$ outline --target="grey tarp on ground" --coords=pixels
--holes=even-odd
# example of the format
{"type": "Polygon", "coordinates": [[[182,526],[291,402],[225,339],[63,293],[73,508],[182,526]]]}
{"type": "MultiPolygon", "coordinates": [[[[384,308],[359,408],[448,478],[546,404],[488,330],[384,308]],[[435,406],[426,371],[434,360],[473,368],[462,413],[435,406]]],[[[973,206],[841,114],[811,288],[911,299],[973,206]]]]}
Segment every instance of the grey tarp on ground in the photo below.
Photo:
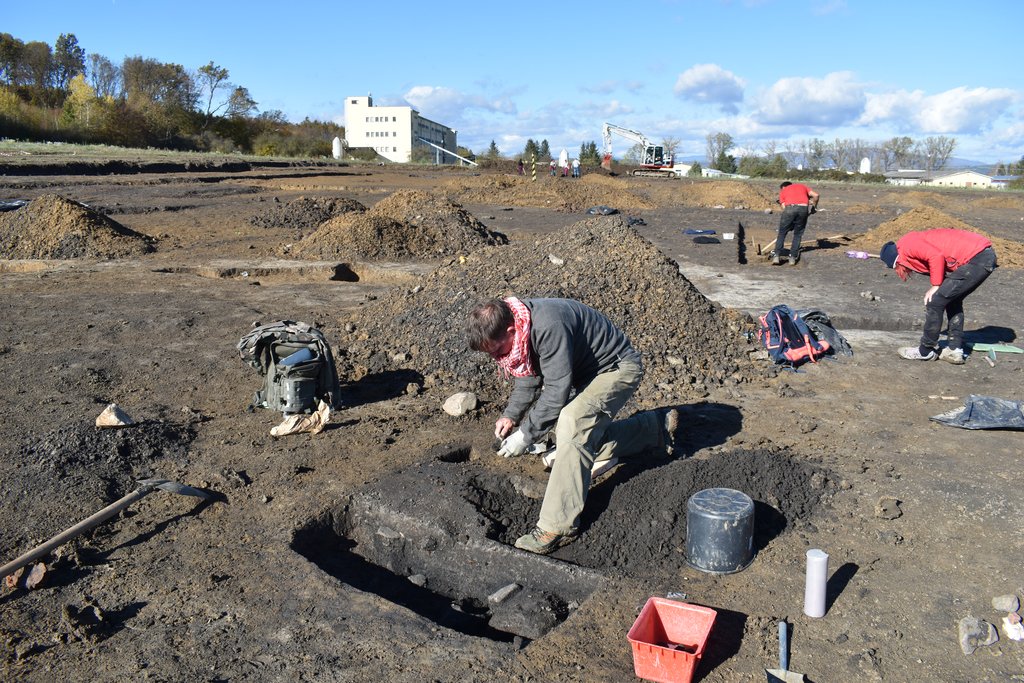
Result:
{"type": "Polygon", "coordinates": [[[818,341],[827,341],[834,355],[842,354],[848,356],[854,355],[852,348],[844,336],[833,326],[829,317],[825,312],[819,309],[810,308],[795,311],[801,317],[815,336],[818,341]]]}
{"type": "Polygon", "coordinates": [[[952,426],[968,429],[999,429],[1024,430],[1024,414],[1021,407],[1021,402],[986,396],[970,395],[965,400],[964,406],[930,418],[931,420],[952,426]]]}

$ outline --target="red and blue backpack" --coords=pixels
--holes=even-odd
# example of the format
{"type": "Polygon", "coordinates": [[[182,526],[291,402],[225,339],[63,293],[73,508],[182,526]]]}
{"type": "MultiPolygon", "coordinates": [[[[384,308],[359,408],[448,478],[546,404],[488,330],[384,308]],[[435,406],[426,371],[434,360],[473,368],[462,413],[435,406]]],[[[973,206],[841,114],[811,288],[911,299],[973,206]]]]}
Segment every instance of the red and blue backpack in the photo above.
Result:
{"type": "Polygon", "coordinates": [[[818,358],[830,351],[830,344],[826,341],[817,339],[801,317],[784,304],[773,306],[765,315],[759,318],[758,338],[765,347],[773,361],[778,364],[790,365],[794,367],[808,360],[816,363],[818,358]]]}

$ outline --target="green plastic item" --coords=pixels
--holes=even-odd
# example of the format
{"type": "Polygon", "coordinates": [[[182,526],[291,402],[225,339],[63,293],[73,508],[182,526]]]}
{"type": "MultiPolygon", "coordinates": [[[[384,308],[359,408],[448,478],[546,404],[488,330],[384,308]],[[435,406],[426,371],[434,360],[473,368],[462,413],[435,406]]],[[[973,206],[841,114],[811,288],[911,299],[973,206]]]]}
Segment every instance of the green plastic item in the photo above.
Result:
{"type": "Polygon", "coordinates": [[[1013,353],[1024,353],[1024,349],[1018,347],[1013,345],[1006,344],[975,343],[971,345],[971,351],[991,351],[1013,353]]]}

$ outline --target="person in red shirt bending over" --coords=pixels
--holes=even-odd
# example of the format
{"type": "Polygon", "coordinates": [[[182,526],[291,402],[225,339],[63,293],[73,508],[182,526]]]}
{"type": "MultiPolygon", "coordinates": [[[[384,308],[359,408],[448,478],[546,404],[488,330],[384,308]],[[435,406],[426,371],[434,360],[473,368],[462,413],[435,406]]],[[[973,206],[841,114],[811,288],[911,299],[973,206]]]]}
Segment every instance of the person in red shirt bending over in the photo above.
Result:
{"type": "Polygon", "coordinates": [[[801,240],[807,224],[808,216],[815,211],[819,198],[818,194],[807,186],[802,184],[786,181],[780,184],[779,202],[783,208],[772,263],[778,266],[781,262],[781,253],[787,233],[793,231],[793,237],[788,258],[790,265],[795,265],[799,260],[801,240]]]}
{"type": "Polygon", "coordinates": [[[897,241],[885,243],[880,252],[880,258],[888,267],[893,268],[902,280],[906,280],[910,272],[928,274],[931,286],[924,295],[926,318],[919,346],[899,348],[899,353],[903,358],[914,360],[931,360],[937,357],[953,364],[964,364],[963,329],[964,321],[963,302],[996,268],[996,256],[991,241],[979,234],[950,228],[909,232],[897,241]],[[944,314],[948,320],[948,345],[940,353],[938,341],[944,314]]]}

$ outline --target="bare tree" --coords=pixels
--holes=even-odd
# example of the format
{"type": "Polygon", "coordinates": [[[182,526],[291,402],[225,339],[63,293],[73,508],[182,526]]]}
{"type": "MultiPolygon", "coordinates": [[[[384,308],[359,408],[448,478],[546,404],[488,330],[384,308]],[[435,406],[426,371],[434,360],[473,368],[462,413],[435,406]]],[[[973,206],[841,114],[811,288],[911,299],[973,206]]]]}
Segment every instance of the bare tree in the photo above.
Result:
{"type": "Polygon", "coordinates": [[[662,139],[661,144],[663,148],[663,152],[666,156],[670,156],[674,159],[678,148],[681,143],[681,139],[676,137],[667,136],[662,139]]]}
{"type": "Polygon", "coordinates": [[[809,170],[819,170],[823,164],[827,153],[827,145],[822,139],[814,138],[803,144],[802,151],[806,164],[809,170]]]}
{"type": "Polygon", "coordinates": [[[89,81],[97,97],[104,98],[120,98],[123,94],[123,84],[120,68],[103,55],[95,54],[88,55],[89,66],[88,70],[89,76],[89,81]]]}
{"type": "Polygon", "coordinates": [[[851,159],[851,140],[845,139],[835,138],[833,142],[825,145],[826,156],[831,160],[833,167],[837,170],[849,170],[851,159]]]}
{"type": "Polygon", "coordinates": [[[228,106],[228,99],[214,107],[214,100],[218,91],[222,89],[232,90],[232,85],[228,83],[229,71],[225,68],[215,65],[212,61],[197,70],[196,79],[200,92],[205,94],[206,103],[205,116],[207,123],[216,112],[228,106]]]}
{"type": "Polygon", "coordinates": [[[935,171],[940,170],[945,167],[957,144],[956,139],[944,136],[927,137],[923,143],[923,151],[926,162],[926,168],[930,171],[935,171]]]}
{"type": "Polygon", "coordinates": [[[904,136],[902,137],[894,137],[884,143],[882,147],[884,162],[884,168],[886,171],[897,170],[910,167],[914,158],[914,152],[915,142],[909,137],[904,136]]]}
{"type": "Polygon", "coordinates": [[[727,133],[721,132],[713,133],[709,133],[706,137],[706,155],[708,163],[713,166],[718,159],[724,157],[730,148],[734,147],[734,142],[732,136],[727,133]]]}

